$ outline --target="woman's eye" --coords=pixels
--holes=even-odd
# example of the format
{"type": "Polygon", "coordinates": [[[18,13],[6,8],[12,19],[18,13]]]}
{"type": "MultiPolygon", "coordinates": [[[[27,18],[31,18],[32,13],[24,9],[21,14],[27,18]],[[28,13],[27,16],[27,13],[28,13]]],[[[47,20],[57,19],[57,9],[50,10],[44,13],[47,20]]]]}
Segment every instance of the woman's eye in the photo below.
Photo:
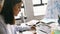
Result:
{"type": "Polygon", "coordinates": [[[20,8],[20,7],[21,6],[17,7],[20,8]]]}

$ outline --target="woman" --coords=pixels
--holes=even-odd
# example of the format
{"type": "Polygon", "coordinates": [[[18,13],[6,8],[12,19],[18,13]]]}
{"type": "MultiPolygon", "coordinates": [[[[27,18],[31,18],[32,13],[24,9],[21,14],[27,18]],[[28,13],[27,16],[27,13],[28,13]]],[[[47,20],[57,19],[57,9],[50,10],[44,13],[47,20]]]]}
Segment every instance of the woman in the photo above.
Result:
{"type": "Polygon", "coordinates": [[[21,0],[6,0],[4,1],[4,4],[2,9],[0,15],[2,15],[3,16],[3,20],[5,24],[12,24],[8,26],[8,25],[7,25],[7,31],[8,31],[8,34],[10,34],[11,33],[11,34],[14,34],[14,33],[12,33],[12,32],[15,32],[12,30],[12,32],[11,32],[11,28],[13,27],[11,25],[13,24],[15,24],[15,19],[14,19],[14,16],[16,16],[19,12],[21,10],[21,4],[22,4],[22,1],[21,0]],[[10,29],[8,29],[9,28],[9,26],[11,26],[10,29]],[[10,31],[9,31],[10,30],[10,31]]]}
{"type": "Polygon", "coordinates": [[[2,9],[1,15],[3,15],[5,23],[8,24],[15,24],[14,16],[16,16],[19,12],[20,10],[21,12],[21,5],[22,1],[20,0],[5,0],[4,5],[2,9]]]}

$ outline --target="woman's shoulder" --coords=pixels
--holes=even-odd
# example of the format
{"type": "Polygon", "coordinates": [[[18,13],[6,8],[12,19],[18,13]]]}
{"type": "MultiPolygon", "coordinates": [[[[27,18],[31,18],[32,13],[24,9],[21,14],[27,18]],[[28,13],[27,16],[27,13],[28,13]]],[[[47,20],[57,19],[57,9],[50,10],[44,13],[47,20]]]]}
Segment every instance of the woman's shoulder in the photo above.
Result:
{"type": "Polygon", "coordinates": [[[2,16],[0,14],[0,34],[7,34],[6,25],[3,20],[2,16]]]}
{"type": "Polygon", "coordinates": [[[4,18],[2,17],[4,16],[0,15],[0,20],[4,18]]]}
{"type": "Polygon", "coordinates": [[[2,15],[0,15],[0,22],[4,23],[4,20],[2,15]]]}

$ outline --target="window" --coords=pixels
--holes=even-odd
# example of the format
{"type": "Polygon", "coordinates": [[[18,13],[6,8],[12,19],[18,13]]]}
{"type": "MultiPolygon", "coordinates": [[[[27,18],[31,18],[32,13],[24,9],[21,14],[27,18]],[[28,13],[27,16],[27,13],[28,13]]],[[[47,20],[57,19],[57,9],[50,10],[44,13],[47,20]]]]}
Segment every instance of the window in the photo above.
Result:
{"type": "Polygon", "coordinates": [[[40,4],[40,0],[32,0],[33,4],[40,4]]]}
{"type": "Polygon", "coordinates": [[[34,16],[45,15],[47,4],[47,0],[32,0],[33,2],[33,4],[34,16]]]}

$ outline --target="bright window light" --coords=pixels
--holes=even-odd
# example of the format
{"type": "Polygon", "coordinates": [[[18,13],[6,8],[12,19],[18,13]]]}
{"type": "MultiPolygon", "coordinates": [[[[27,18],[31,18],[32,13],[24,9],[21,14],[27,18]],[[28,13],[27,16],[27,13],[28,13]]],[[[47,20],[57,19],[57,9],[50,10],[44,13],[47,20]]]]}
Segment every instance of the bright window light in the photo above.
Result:
{"type": "Polygon", "coordinates": [[[33,4],[40,4],[41,3],[40,0],[32,0],[33,4]]]}
{"type": "Polygon", "coordinates": [[[49,1],[47,0],[42,0],[43,3],[47,3],[49,1]]]}
{"type": "MultiPolygon", "coordinates": [[[[33,6],[34,16],[45,15],[46,13],[46,11],[47,5],[43,5],[41,6],[33,6]]],[[[40,0],[33,0],[33,4],[39,4],[40,2],[40,0]]],[[[42,3],[47,3],[48,0],[42,0],[42,3]]]]}
{"type": "Polygon", "coordinates": [[[45,15],[47,5],[43,6],[41,6],[33,7],[34,11],[34,16],[45,15]]]}

